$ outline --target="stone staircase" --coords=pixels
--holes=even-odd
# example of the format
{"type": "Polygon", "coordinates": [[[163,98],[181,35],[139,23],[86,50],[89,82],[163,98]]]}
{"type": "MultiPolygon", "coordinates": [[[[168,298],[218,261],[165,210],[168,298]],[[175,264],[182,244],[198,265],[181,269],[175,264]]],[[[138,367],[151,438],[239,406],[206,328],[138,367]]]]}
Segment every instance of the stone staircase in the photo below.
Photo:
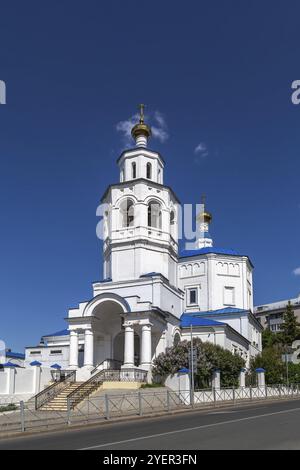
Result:
{"type": "Polygon", "coordinates": [[[73,382],[68,385],[60,392],[44,405],[40,408],[40,410],[45,411],[67,411],[68,407],[67,406],[67,398],[70,393],[74,391],[80,386],[84,383],[82,382],[73,382]]]}
{"type": "Polygon", "coordinates": [[[125,369],[121,370],[105,369],[97,372],[84,382],[74,382],[62,383],[63,387],[60,391],[53,389],[53,384],[35,396],[40,398],[45,395],[46,401],[42,406],[35,408],[43,411],[57,411],[64,412],[75,408],[88,397],[98,391],[105,381],[112,382],[110,381],[116,382],[120,385],[119,388],[122,388],[122,382],[135,382],[142,383],[146,381],[147,371],[146,371],[135,368],[133,369],[125,369]],[[52,392],[52,398],[48,399],[46,395],[52,392]]]}

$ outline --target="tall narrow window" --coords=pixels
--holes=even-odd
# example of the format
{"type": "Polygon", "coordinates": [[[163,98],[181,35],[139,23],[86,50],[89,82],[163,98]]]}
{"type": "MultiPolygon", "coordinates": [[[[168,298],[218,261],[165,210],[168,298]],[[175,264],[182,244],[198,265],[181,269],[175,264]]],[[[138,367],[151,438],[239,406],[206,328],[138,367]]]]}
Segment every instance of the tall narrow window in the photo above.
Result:
{"type": "Polygon", "coordinates": [[[197,304],[198,299],[197,298],[197,288],[192,288],[188,290],[188,305],[192,305],[197,304]]]}
{"type": "Polygon", "coordinates": [[[135,179],[136,177],[136,164],[134,161],[132,164],[132,179],[135,179]]]}
{"type": "Polygon", "coordinates": [[[134,205],[132,200],[128,199],[124,200],[120,206],[121,222],[122,227],[130,227],[134,225],[134,205]]]}
{"type": "Polygon", "coordinates": [[[151,163],[147,163],[146,170],[146,175],[147,179],[151,179],[152,177],[152,168],[151,163]]]}
{"type": "Polygon", "coordinates": [[[160,229],[162,225],[162,215],[161,208],[159,203],[155,201],[151,201],[148,206],[148,226],[151,227],[158,228],[160,229]]]}
{"type": "Polygon", "coordinates": [[[175,215],[174,211],[171,211],[170,214],[170,225],[174,225],[175,221],[175,215]]]}
{"type": "Polygon", "coordinates": [[[158,183],[161,183],[161,171],[162,170],[158,169],[158,183]]]}

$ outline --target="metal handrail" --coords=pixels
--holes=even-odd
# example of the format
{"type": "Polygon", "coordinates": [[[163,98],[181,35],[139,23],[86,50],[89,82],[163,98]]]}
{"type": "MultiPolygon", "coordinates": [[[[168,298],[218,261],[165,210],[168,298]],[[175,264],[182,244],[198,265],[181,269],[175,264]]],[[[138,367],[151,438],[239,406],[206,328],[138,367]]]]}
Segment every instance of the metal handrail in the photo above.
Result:
{"type": "Polygon", "coordinates": [[[74,382],[76,377],[76,372],[77,371],[74,370],[70,371],[63,371],[66,372],[61,381],[57,382],[55,382],[40,392],[34,397],[35,401],[35,408],[36,410],[42,407],[42,406],[48,402],[55,396],[63,389],[64,389],[67,384],[71,382],[74,382]]]}
{"type": "Polygon", "coordinates": [[[129,369],[114,370],[110,369],[104,369],[100,371],[78,387],[67,396],[68,409],[72,409],[85,398],[89,395],[101,385],[105,380],[110,381],[130,381],[145,382],[146,380],[148,371],[135,368],[131,368],[129,369]]]}
{"type": "Polygon", "coordinates": [[[93,374],[97,371],[100,366],[106,362],[108,362],[108,367],[103,368],[100,370],[109,369],[120,369],[123,362],[115,359],[108,358],[106,359],[105,359],[96,365],[94,369],[91,372],[91,374],[93,374]]]}

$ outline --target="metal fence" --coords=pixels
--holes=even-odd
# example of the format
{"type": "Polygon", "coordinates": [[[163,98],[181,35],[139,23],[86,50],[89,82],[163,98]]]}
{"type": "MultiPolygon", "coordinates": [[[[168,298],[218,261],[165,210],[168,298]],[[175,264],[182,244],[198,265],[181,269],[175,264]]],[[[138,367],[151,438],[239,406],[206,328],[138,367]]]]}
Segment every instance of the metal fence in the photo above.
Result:
{"type": "Polygon", "coordinates": [[[13,406],[8,403],[2,403],[0,398],[0,434],[17,433],[28,431],[59,428],[65,426],[95,423],[113,418],[149,415],[157,413],[168,412],[193,408],[201,408],[219,406],[223,404],[234,404],[258,400],[288,398],[300,398],[300,389],[299,384],[289,386],[277,385],[258,387],[232,388],[197,390],[192,395],[189,390],[173,391],[165,389],[156,390],[150,388],[133,392],[119,393],[119,391],[87,397],[73,409],[70,407],[65,411],[35,409],[34,401],[21,402],[13,406]]]}

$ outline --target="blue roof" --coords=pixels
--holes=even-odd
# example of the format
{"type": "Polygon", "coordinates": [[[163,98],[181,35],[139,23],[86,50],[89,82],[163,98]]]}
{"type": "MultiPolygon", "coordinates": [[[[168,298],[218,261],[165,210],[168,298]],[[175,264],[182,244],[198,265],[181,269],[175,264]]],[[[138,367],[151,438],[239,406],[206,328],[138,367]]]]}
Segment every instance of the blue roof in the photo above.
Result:
{"type": "Polygon", "coordinates": [[[189,369],[184,367],[184,368],[179,369],[177,372],[180,373],[188,373],[191,371],[189,369]]]}
{"type": "Polygon", "coordinates": [[[56,369],[61,369],[61,366],[56,363],[52,365],[49,367],[56,369]]]}
{"type": "Polygon", "coordinates": [[[70,334],[68,333],[70,333],[68,329],[64,329],[54,333],[41,336],[44,338],[44,337],[57,336],[65,336],[70,334]]]}
{"type": "Polygon", "coordinates": [[[11,362],[8,362],[3,364],[2,363],[3,367],[20,367],[19,365],[11,362]]]}
{"type": "Polygon", "coordinates": [[[205,318],[201,318],[185,313],[181,316],[180,322],[181,321],[180,325],[184,328],[184,327],[197,326],[223,326],[227,324],[221,322],[205,318]]]}
{"type": "Polygon", "coordinates": [[[151,272],[147,273],[140,275],[140,279],[142,277],[152,277],[156,275],[162,275],[161,273],[157,272],[151,272]]]}
{"type": "Polygon", "coordinates": [[[180,257],[187,257],[205,254],[211,253],[216,254],[220,254],[238,256],[248,256],[238,253],[236,250],[232,249],[228,249],[213,247],[204,247],[204,248],[192,250],[183,250],[181,253],[180,257]]]}
{"type": "Polygon", "coordinates": [[[258,372],[265,372],[265,369],[263,368],[256,368],[255,371],[258,372]]]}
{"type": "Polygon", "coordinates": [[[244,314],[249,312],[249,310],[242,309],[233,307],[226,307],[224,308],[215,310],[207,311],[187,312],[186,312],[181,315],[189,314],[187,315],[194,316],[199,317],[199,316],[203,317],[210,316],[224,315],[229,314],[233,314],[240,313],[238,314],[244,313],[244,314]]]}
{"type": "Polygon", "coordinates": [[[6,352],[6,357],[15,358],[21,359],[25,359],[25,354],[21,353],[11,352],[6,352]]]}
{"type": "Polygon", "coordinates": [[[41,366],[42,364],[38,361],[32,361],[30,364],[30,366],[41,366]]]}

